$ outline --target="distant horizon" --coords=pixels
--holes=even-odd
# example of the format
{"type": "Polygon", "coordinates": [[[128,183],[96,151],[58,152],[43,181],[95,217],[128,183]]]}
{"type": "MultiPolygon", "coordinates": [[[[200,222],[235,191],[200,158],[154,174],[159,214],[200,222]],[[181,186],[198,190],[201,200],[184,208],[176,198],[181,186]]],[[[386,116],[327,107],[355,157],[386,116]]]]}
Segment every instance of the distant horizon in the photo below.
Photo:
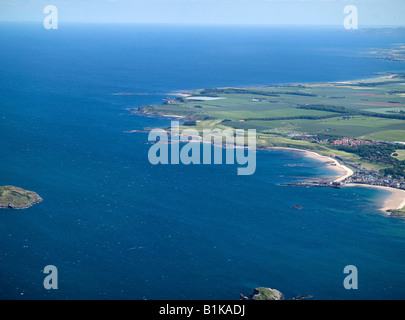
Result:
{"type": "MultiPolygon", "coordinates": [[[[102,22],[94,21],[59,21],[59,25],[69,25],[73,24],[82,25],[152,25],[159,26],[157,25],[172,26],[199,26],[216,27],[214,26],[223,27],[304,27],[315,28],[320,27],[335,28],[339,28],[344,29],[342,24],[263,24],[245,23],[241,24],[233,23],[223,23],[183,22],[175,22],[177,23],[170,22],[118,22],[106,21],[102,22]]],[[[373,29],[396,29],[405,28],[405,23],[400,25],[363,25],[359,26],[358,30],[373,29]]],[[[13,20],[0,20],[0,24],[37,24],[41,26],[43,25],[43,21],[30,20],[25,21],[13,20]]],[[[348,30],[351,31],[358,31],[356,30],[348,30]]]]}
{"type": "Polygon", "coordinates": [[[346,6],[357,7],[359,26],[405,26],[405,1],[395,0],[354,0],[350,1],[342,0],[218,0],[106,0],[92,0],[84,1],[72,0],[68,2],[61,0],[54,0],[50,2],[39,0],[22,1],[0,0],[0,22],[42,22],[46,16],[43,9],[49,5],[56,7],[58,12],[58,18],[61,23],[134,23],[163,24],[254,25],[341,25],[348,14],[344,12],[346,6]]]}

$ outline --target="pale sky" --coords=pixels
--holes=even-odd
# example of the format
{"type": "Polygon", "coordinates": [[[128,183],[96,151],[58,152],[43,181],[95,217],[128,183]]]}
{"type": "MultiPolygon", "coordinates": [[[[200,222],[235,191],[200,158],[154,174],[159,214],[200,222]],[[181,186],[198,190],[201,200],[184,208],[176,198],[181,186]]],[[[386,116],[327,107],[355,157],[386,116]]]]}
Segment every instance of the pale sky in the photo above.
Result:
{"type": "Polygon", "coordinates": [[[258,24],[281,25],[341,25],[345,17],[343,10],[346,5],[355,5],[358,10],[359,27],[372,25],[379,26],[405,26],[405,0],[253,0],[0,0],[0,21],[29,21],[42,22],[45,16],[43,10],[46,5],[55,5],[58,10],[59,26],[65,22],[130,23],[161,23],[192,24],[258,24]]]}

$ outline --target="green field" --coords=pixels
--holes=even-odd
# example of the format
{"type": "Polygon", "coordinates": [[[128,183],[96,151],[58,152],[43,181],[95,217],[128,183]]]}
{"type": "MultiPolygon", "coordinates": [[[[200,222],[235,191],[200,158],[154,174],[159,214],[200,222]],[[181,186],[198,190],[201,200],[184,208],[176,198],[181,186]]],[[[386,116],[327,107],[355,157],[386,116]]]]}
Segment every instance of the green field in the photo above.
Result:
{"type": "MultiPolygon", "coordinates": [[[[302,84],[262,87],[238,88],[220,88],[197,90],[191,93],[191,97],[221,97],[217,100],[196,101],[191,99],[179,99],[176,103],[163,105],[142,106],[140,113],[156,115],[178,115],[188,120],[197,121],[196,126],[198,130],[217,127],[239,129],[256,129],[258,136],[258,146],[283,146],[314,150],[324,154],[339,154],[347,159],[355,161],[360,159],[356,154],[338,150],[331,145],[332,139],[350,138],[355,139],[393,141],[405,142],[405,73],[364,80],[332,83],[302,84]],[[322,137],[329,140],[329,144],[314,143],[308,139],[298,139],[297,136],[322,137]]],[[[387,166],[383,164],[362,159],[365,166],[380,169],[387,166]]]]}
{"type": "Polygon", "coordinates": [[[394,154],[393,153],[393,157],[398,158],[396,159],[403,161],[401,160],[405,160],[405,150],[396,150],[394,154]]]}
{"type": "Polygon", "coordinates": [[[147,106],[146,113],[157,114],[171,114],[199,120],[217,119],[224,120],[230,120],[226,125],[234,128],[253,129],[260,131],[279,129],[284,133],[293,132],[322,133],[327,135],[356,138],[367,136],[371,140],[405,141],[405,112],[400,111],[405,107],[394,107],[398,105],[405,105],[405,73],[392,76],[388,76],[366,80],[336,83],[302,84],[283,86],[248,88],[222,88],[197,90],[191,94],[195,97],[204,96],[220,97],[224,99],[219,100],[201,101],[185,100],[181,103],[167,105],[147,106]]]}
{"type": "Polygon", "coordinates": [[[396,141],[405,141],[405,130],[386,130],[382,131],[375,132],[367,137],[367,139],[374,140],[396,141]]]}

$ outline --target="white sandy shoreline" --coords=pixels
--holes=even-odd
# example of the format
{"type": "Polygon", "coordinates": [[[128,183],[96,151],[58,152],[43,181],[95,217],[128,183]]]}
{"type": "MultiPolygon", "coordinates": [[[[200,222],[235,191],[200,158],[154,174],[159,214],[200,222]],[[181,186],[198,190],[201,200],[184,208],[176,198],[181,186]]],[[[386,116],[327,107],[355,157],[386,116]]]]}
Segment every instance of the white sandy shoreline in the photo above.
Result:
{"type": "Polygon", "coordinates": [[[305,156],[323,161],[325,164],[329,165],[329,167],[336,171],[337,175],[335,180],[332,181],[336,182],[340,182],[354,174],[353,173],[353,171],[349,168],[347,166],[343,165],[337,161],[337,160],[330,157],[321,155],[313,151],[304,150],[302,149],[293,148],[277,147],[271,147],[270,150],[278,150],[295,151],[303,153],[304,155],[305,156]]]}
{"type": "MultiPolygon", "coordinates": [[[[362,184],[351,183],[347,184],[343,184],[342,187],[360,187],[375,188],[390,191],[391,195],[385,199],[380,209],[390,215],[390,210],[397,210],[401,209],[405,207],[405,190],[398,189],[389,187],[374,185],[362,184]]],[[[339,163],[337,160],[327,156],[323,156],[315,152],[311,151],[294,148],[273,147],[269,150],[281,150],[301,152],[305,156],[317,159],[322,161],[331,166],[331,168],[335,169],[339,175],[333,182],[341,182],[352,175],[353,175],[353,171],[349,168],[339,163]]]]}
{"type": "Polygon", "coordinates": [[[352,183],[344,185],[348,187],[354,186],[352,187],[360,187],[373,188],[390,191],[391,195],[387,198],[385,200],[382,207],[380,209],[385,212],[389,214],[390,213],[386,211],[394,210],[398,210],[401,209],[405,207],[405,190],[398,189],[390,187],[381,186],[375,185],[361,184],[352,183]]]}

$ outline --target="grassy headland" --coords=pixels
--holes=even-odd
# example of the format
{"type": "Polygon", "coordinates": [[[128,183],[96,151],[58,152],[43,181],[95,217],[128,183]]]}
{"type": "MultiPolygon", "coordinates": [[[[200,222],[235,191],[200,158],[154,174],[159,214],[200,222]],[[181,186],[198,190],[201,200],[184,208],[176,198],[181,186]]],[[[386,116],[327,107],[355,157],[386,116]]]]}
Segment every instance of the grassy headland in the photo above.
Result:
{"type": "Polygon", "coordinates": [[[135,111],[139,113],[158,116],[179,116],[185,120],[184,126],[192,127],[200,132],[205,128],[257,129],[257,148],[285,147],[313,151],[322,155],[331,156],[353,170],[354,174],[344,182],[394,187],[400,189],[405,189],[405,74],[385,74],[373,79],[325,83],[297,84],[242,88],[219,88],[195,90],[187,96],[181,94],[175,98],[167,98],[164,104],[143,106],[135,111]]]}
{"type": "Polygon", "coordinates": [[[197,130],[216,127],[240,129],[257,129],[258,147],[289,147],[313,150],[325,155],[335,154],[353,162],[360,162],[367,168],[377,170],[402,166],[395,174],[404,176],[404,166],[401,159],[390,154],[401,153],[405,146],[394,142],[405,142],[405,74],[396,74],[368,80],[329,83],[285,85],[281,86],[249,88],[223,88],[196,90],[187,98],[168,99],[165,104],[139,107],[139,112],[152,115],[174,115],[182,117],[197,130]],[[205,100],[204,97],[223,98],[214,100],[205,100]],[[345,138],[350,140],[340,141],[345,138]],[[375,154],[375,149],[380,151],[375,154]]]}

